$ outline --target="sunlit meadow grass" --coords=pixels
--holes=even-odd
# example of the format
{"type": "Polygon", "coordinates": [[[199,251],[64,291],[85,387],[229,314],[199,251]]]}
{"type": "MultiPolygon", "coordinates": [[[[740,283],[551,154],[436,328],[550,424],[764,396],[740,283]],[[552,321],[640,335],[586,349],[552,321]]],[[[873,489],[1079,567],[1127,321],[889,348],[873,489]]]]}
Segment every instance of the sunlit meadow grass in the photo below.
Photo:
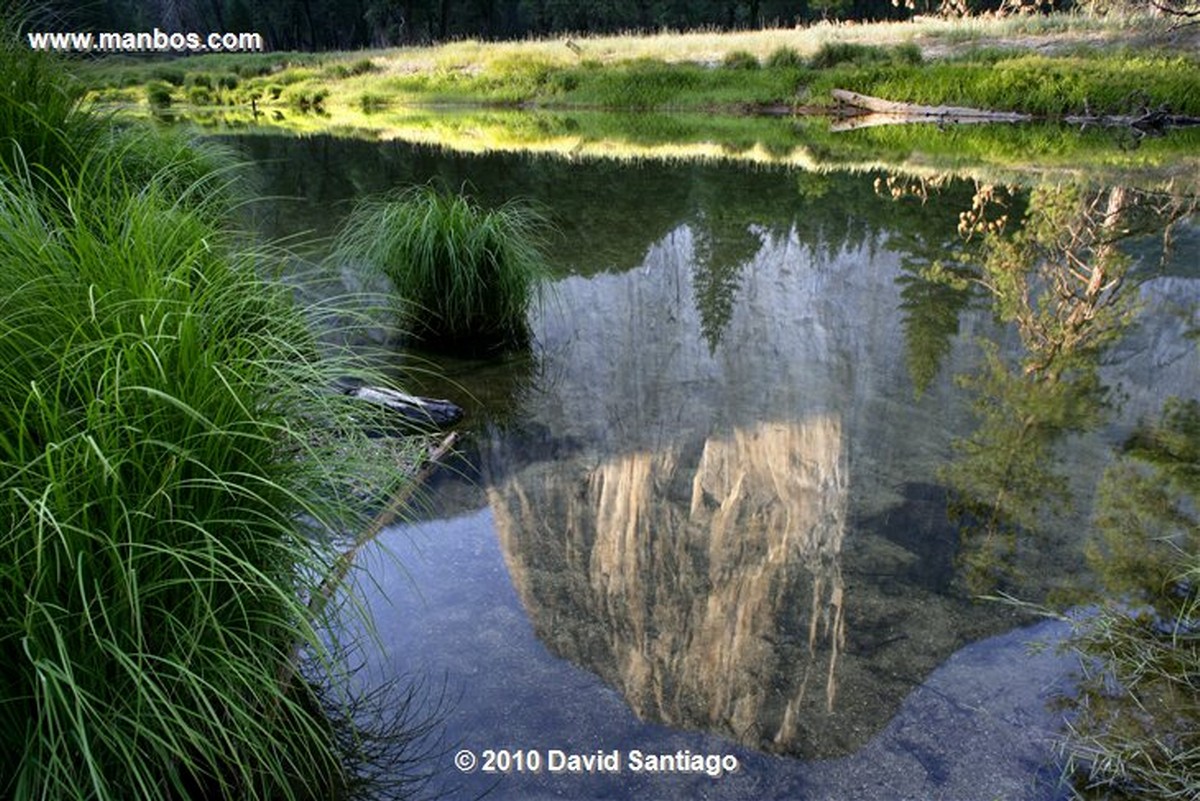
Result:
{"type": "MultiPolygon", "coordinates": [[[[801,71],[801,65],[820,66],[819,54],[832,48],[875,48],[890,62],[889,52],[902,53],[907,62],[965,57],[982,48],[1016,57],[1035,50],[1043,55],[1112,54],[1121,47],[1148,54],[1188,50],[1184,47],[1164,46],[1168,22],[1143,14],[1117,15],[1056,14],[1047,16],[850,24],[819,24],[808,27],[735,32],[645,32],[593,37],[566,36],[511,42],[458,41],[430,47],[409,47],[353,53],[247,55],[243,65],[230,55],[188,58],[184,79],[151,66],[102,64],[81,70],[99,96],[116,101],[127,99],[128,86],[171,77],[177,83],[172,102],[200,102],[187,94],[187,81],[201,75],[211,84],[223,74],[238,81],[235,88],[204,90],[201,105],[274,104],[313,108],[312,97],[324,98],[316,107],[330,112],[347,105],[380,107],[400,103],[527,103],[624,108],[719,108],[732,111],[760,105],[829,103],[828,86],[801,71]],[[756,60],[765,70],[728,69],[730,58],[745,66],[756,60]]],[[[962,90],[957,72],[935,82],[943,93],[974,94],[975,78],[962,90]]],[[[1103,93],[1103,81],[1084,81],[1092,94],[1103,93]]],[[[1041,110],[1015,88],[1027,111],[1041,110]]],[[[922,83],[923,71],[904,79],[922,83]]],[[[1053,96],[1055,84],[1044,90],[1053,96]]]]}
{"type": "Polygon", "coordinates": [[[523,344],[529,338],[527,316],[546,271],[539,246],[545,228],[537,212],[514,202],[493,210],[480,207],[469,197],[423,186],[359,203],[339,238],[336,250],[339,260],[361,261],[387,275],[404,306],[406,327],[427,344],[435,347],[483,349],[523,344]]]}

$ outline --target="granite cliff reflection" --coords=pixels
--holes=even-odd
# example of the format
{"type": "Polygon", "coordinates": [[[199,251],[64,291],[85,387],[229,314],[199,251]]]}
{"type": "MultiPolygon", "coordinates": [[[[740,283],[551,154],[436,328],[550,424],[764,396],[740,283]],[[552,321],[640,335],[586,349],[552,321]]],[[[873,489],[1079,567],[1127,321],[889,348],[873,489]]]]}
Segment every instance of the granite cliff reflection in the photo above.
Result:
{"type": "Polygon", "coordinates": [[[538,636],[552,652],[601,675],[645,719],[721,733],[757,748],[806,757],[841,756],[859,748],[887,722],[910,690],[963,643],[1012,627],[1015,617],[980,609],[953,589],[949,569],[958,537],[946,522],[944,497],[913,468],[920,456],[880,444],[879,425],[919,430],[912,442],[945,438],[947,386],[933,387],[916,408],[904,371],[902,327],[897,315],[899,258],[875,239],[831,250],[827,241],[806,242],[798,227],[752,230],[759,249],[727,260],[739,273],[734,301],[715,318],[695,266],[708,252],[704,237],[685,224],[650,246],[638,271],[569,278],[557,284],[554,308],[536,324],[546,355],[546,385],[528,393],[524,408],[531,425],[494,432],[483,458],[488,497],[510,576],[538,636]],[[718,316],[724,337],[706,337],[718,316]]]}
{"type": "Polygon", "coordinates": [[[698,448],[671,448],[620,455],[591,468],[584,464],[508,481],[490,490],[489,497],[514,584],[543,639],[559,654],[592,667],[621,691],[638,715],[672,724],[709,727],[754,744],[791,752],[813,721],[834,712],[838,686],[838,662],[846,642],[845,586],[838,561],[845,533],[847,490],[841,423],[835,416],[821,416],[799,423],[764,423],[707,438],[698,448]]]}

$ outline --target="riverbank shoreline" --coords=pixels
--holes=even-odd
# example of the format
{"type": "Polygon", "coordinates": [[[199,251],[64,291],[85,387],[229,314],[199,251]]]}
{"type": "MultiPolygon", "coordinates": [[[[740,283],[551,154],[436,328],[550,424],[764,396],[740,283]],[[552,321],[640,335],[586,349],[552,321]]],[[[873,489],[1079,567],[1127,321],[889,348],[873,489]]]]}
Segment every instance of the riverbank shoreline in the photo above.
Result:
{"type": "Polygon", "coordinates": [[[683,33],[495,42],[463,41],[434,46],[319,54],[284,53],[202,56],[158,61],[110,59],[80,66],[78,73],[96,101],[137,104],[157,108],[248,108],[261,113],[290,110],[318,114],[354,109],[369,113],[405,106],[465,104],[504,108],[629,111],[690,111],[704,113],[829,113],[836,107],[835,88],[907,103],[966,106],[1053,118],[1083,114],[1129,115],[1152,110],[1200,116],[1200,72],[1194,31],[1172,29],[1169,21],[1145,15],[1103,16],[1058,14],[1004,19],[927,20],[723,33],[683,33]]]}

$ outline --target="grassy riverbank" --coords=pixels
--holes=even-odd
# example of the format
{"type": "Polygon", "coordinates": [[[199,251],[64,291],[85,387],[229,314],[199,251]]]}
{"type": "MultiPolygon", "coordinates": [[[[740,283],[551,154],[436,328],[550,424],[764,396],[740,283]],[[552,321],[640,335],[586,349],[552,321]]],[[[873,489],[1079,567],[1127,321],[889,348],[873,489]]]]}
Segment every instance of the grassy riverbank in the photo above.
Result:
{"type": "Polygon", "coordinates": [[[1165,107],[1178,114],[1200,115],[1200,68],[1191,34],[1170,31],[1166,22],[1146,16],[1055,15],[1050,17],[815,26],[806,29],[565,39],[502,43],[460,42],[441,46],[319,55],[289,53],[198,57],[153,63],[101,62],[82,71],[99,100],[171,105],[285,107],[318,113],[352,107],[370,111],[402,104],[484,104],[620,110],[683,110],[733,112],[827,107],[833,103],[828,90],[838,87],[908,102],[967,105],[1048,115],[1081,112],[1125,113],[1144,107],[1165,107]]]}
{"type": "Polygon", "coordinates": [[[234,230],[231,154],[178,133],[122,128],[80,106],[60,65],[0,34],[0,319],[0,686],[0,796],[21,800],[237,798],[270,800],[338,797],[354,779],[346,755],[356,744],[344,659],[330,639],[334,605],[316,603],[339,568],[339,540],[365,529],[376,498],[409,481],[403,469],[416,459],[416,444],[400,441],[389,464],[366,432],[371,414],[329,387],[346,374],[372,377],[356,359],[332,352],[313,322],[330,317],[330,310],[297,306],[290,287],[267,276],[282,254],[252,245],[234,230]]]}

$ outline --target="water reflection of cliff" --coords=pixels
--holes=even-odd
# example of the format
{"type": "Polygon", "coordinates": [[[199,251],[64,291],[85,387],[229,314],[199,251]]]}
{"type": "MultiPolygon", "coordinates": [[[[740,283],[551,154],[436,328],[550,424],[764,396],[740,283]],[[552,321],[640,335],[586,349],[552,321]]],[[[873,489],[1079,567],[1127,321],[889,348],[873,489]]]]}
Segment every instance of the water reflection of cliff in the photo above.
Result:
{"type": "Polygon", "coordinates": [[[618,688],[639,715],[675,724],[716,726],[731,735],[789,750],[812,717],[833,711],[837,695],[837,662],[845,641],[844,585],[838,564],[845,529],[846,491],[841,428],[836,418],[823,417],[802,423],[768,423],[711,437],[697,448],[632,453],[572,472],[549,471],[540,482],[511,482],[492,489],[490,498],[514,583],[527,608],[535,611],[540,635],[554,651],[592,667],[618,688]]]}
{"type": "Polygon", "coordinates": [[[888,435],[925,448],[954,416],[937,408],[939,389],[915,408],[904,376],[899,318],[882,312],[895,300],[898,259],[885,251],[858,247],[830,253],[802,243],[795,231],[761,232],[759,250],[746,259],[722,341],[709,343],[693,265],[703,245],[683,226],[651,248],[637,273],[568,280],[558,284],[556,306],[538,325],[547,360],[547,384],[529,397],[526,411],[537,434],[497,433],[485,458],[489,500],[510,575],[539,637],[551,651],[603,676],[644,719],[723,733],[752,746],[803,756],[838,756],[859,748],[888,721],[907,693],[961,644],[1011,626],[1011,618],[980,610],[948,591],[946,571],[956,539],[929,488],[910,486],[914,453],[866,439],[879,429],[879,409],[904,408],[888,419],[888,435]]]}

